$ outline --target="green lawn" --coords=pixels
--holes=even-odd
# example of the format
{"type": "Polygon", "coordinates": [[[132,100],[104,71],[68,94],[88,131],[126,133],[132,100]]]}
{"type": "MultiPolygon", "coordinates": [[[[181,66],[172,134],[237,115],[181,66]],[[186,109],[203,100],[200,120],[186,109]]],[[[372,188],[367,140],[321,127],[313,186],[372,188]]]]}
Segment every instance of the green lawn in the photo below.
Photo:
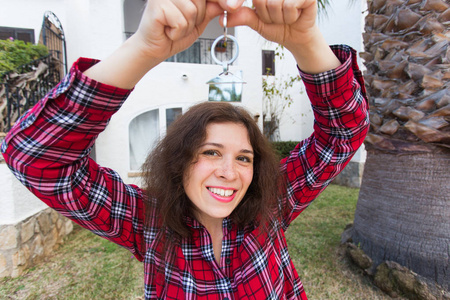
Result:
{"type": "Polygon", "coordinates": [[[335,185],[330,185],[290,226],[286,234],[290,254],[304,285],[305,290],[309,299],[391,299],[372,284],[368,278],[363,275],[362,271],[351,264],[344,254],[344,247],[340,247],[340,236],[347,224],[352,223],[356,206],[359,190],[335,185]]]}
{"type": "MultiPolygon", "coordinates": [[[[143,267],[129,252],[76,226],[73,233],[67,238],[67,242],[59,249],[55,255],[30,270],[24,275],[18,278],[0,279],[0,299],[139,299],[143,299],[143,267]]],[[[290,253],[303,282],[309,299],[391,299],[374,287],[366,277],[348,262],[339,246],[340,236],[346,224],[352,222],[359,190],[332,185],[288,228],[287,235],[290,253]]]]}

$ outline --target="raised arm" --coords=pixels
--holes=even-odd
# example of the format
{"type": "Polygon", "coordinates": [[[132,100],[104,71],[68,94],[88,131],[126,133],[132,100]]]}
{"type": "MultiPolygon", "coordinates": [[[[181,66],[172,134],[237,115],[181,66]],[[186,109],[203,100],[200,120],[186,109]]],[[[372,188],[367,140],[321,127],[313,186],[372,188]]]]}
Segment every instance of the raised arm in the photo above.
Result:
{"type": "Polygon", "coordinates": [[[254,8],[243,7],[230,15],[228,22],[229,26],[248,25],[267,39],[285,46],[294,56],[298,65],[315,117],[314,132],[311,136],[298,144],[289,157],[282,160],[281,168],[286,186],[279,190],[285,194],[279,199],[283,211],[282,226],[286,229],[292,220],[305,209],[346,165],[362,143],[368,131],[368,108],[363,79],[356,62],[356,52],[347,46],[332,47],[328,46],[316,23],[317,1],[313,0],[253,0],[254,8]]]}
{"type": "Polygon", "coordinates": [[[65,78],[18,121],[9,132],[1,146],[1,150],[6,162],[16,177],[31,191],[45,203],[89,230],[127,248],[139,258],[143,259],[143,191],[136,186],[126,185],[115,171],[100,166],[88,156],[98,134],[106,127],[110,118],[121,106],[134,86],[147,71],[172,55],[190,46],[202,32],[209,21],[223,11],[217,3],[207,3],[203,0],[150,0],[146,8],[138,32],[106,59],[100,62],[90,59],[79,59],[73,66],[65,78]]]}

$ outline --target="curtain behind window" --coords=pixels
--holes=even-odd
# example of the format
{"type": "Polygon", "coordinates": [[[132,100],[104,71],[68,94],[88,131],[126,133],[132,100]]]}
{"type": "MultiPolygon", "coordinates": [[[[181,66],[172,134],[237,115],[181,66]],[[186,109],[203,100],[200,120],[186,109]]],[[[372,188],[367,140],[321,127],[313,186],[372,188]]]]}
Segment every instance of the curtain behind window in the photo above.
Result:
{"type": "Polygon", "coordinates": [[[130,158],[130,170],[139,170],[141,166],[145,160],[150,151],[159,137],[159,110],[157,109],[143,113],[132,120],[129,126],[129,134],[130,142],[129,140],[130,158]]]}

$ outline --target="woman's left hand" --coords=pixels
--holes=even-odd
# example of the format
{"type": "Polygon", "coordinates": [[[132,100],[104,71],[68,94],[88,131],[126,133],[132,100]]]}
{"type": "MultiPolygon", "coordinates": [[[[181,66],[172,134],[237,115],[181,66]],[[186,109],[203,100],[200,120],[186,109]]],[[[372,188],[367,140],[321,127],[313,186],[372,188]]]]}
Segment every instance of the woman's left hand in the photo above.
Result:
{"type": "Polygon", "coordinates": [[[228,15],[228,27],[234,26],[247,25],[256,31],[266,39],[280,44],[287,48],[294,56],[300,68],[304,71],[310,73],[317,73],[329,70],[335,68],[340,65],[339,61],[330,49],[328,45],[320,31],[316,22],[318,6],[316,0],[253,0],[254,8],[245,7],[241,7],[228,15]]]}
{"type": "Polygon", "coordinates": [[[316,21],[317,11],[317,4],[316,0],[253,0],[254,8],[242,7],[234,13],[229,14],[228,21],[228,26],[246,25],[257,31],[260,35],[269,40],[280,44],[288,48],[292,47],[296,44],[306,44],[317,35],[316,21]]]}

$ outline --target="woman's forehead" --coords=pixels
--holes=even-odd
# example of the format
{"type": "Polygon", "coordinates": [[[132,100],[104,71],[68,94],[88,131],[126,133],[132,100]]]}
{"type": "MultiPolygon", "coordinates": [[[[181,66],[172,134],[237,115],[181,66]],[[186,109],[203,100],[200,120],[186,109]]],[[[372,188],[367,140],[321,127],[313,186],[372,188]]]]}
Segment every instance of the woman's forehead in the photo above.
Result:
{"type": "Polygon", "coordinates": [[[248,148],[252,148],[251,142],[250,142],[248,130],[242,123],[228,122],[222,123],[211,123],[207,125],[205,139],[204,143],[213,143],[226,144],[231,146],[236,145],[246,146],[248,148]]]}

